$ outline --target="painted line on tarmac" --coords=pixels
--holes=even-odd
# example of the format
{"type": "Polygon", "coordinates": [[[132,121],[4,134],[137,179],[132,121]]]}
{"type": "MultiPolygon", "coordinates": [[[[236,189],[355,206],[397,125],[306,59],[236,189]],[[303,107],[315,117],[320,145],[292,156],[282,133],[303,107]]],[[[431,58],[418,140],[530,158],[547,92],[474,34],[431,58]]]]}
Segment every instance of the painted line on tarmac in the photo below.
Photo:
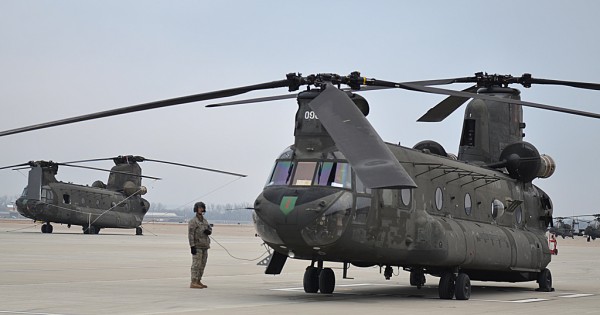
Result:
{"type": "Polygon", "coordinates": [[[479,299],[475,299],[471,298],[470,300],[474,301],[491,302],[510,303],[527,303],[538,302],[549,301],[549,299],[533,298],[518,300],[499,300],[479,299]]]}
{"type": "Polygon", "coordinates": [[[0,310],[0,314],[16,314],[35,315],[64,315],[66,314],[52,313],[45,313],[33,312],[15,311],[8,311],[0,310]]]}
{"type": "Polygon", "coordinates": [[[517,300],[503,301],[501,302],[518,303],[529,303],[536,302],[549,301],[549,299],[535,298],[531,298],[529,299],[517,300]]]}
{"type": "Polygon", "coordinates": [[[570,294],[566,295],[562,295],[557,297],[564,298],[574,298],[585,297],[594,296],[594,294],[570,294]]]}

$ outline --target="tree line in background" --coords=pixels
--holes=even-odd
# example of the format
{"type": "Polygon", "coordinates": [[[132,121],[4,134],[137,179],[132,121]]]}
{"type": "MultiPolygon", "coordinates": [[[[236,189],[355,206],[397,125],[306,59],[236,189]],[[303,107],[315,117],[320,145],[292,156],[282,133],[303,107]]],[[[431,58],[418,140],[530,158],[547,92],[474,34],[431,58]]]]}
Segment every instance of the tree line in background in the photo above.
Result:
{"type": "Polygon", "coordinates": [[[0,207],[1,209],[5,209],[8,205],[13,205],[14,203],[19,197],[18,195],[10,196],[4,195],[6,196],[0,196],[0,207]]]}
{"type": "MultiPolygon", "coordinates": [[[[206,217],[209,222],[234,223],[247,223],[252,222],[252,212],[251,208],[253,207],[251,203],[237,203],[215,204],[206,203],[207,208],[206,217]]],[[[189,207],[184,208],[180,207],[176,209],[171,209],[167,206],[161,203],[151,203],[150,209],[147,213],[174,213],[179,217],[187,221],[194,216],[193,208],[193,204],[190,204],[189,207]]]]}

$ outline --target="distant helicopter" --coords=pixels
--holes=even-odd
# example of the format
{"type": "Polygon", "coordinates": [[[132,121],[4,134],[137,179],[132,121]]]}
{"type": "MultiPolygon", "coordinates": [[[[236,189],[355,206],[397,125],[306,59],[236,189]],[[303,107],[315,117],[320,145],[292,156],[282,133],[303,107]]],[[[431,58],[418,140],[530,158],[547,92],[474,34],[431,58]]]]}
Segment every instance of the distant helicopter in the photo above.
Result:
{"type": "Polygon", "coordinates": [[[143,231],[141,226],[144,216],[150,207],[150,203],[142,197],[147,191],[146,187],[141,185],[141,178],[160,179],[142,175],[138,162],[148,161],[162,163],[243,177],[246,175],[172,162],[148,159],[140,156],[127,155],[108,158],[86,160],[63,163],[48,161],[34,161],[0,168],[2,169],[26,166],[32,169],[29,172],[28,184],[20,198],[15,201],[18,212],[25,217],[38,221],[45,222],[41,227],[41,233],[53,233],[52,223],[57,223],[82,226],[84,234],[98,234],[102,228],[122,228],[126,229],[135,228],[137,235],[142,235],[143,231]],[[55,176],[59,166],[65,166],[107,171],[110,175],[106,184],[99,180],[95,181],[91,186],[62,182],[57,180],[55,176]],[[114,160],[115,166],[108,170],[73,164],[104,160],[114,160]]]}
{"type": "Polygon", "coordinates": [[[594,240],[599,237],[600,237],[600,214],[594,214],[596,215],[592,215],[596,218],[592,221],[591,220],[583,233],[587,236],[587,240],[589,243],[590,239],[594,240]]]}
{"type": "Polygon", "coordinates": [[[291,93],[306,85],[306,90],[299,93],[214,104],[210,107],[295,98],[298,104],[294,128],[295,142],[278,157],[265,188],[255,201],[253,217],[257,233],[274,251],[266,269],[267,274],[280,274],[288,257],[311,261],[304,274],[303,285],[306,293],[333,293],[335,286],[335,273],[324,262],[342,262],[344,279],[350,264],[360,267],[381,266],[387,280],[393,275],[393,266],[410,272],[410,283],[420,289],[426,282],[425,273],[439,277],[438,293],[440,298],[466,300],[471,296],[471,280],[512,282],[537,281],[540,291],[552,291],[552,275],[547,267],[551,259],[546,230],[552,223],[553,206],[549,196],[531,182],[537,178],[546,178],[552,175],[556,166],[551,157],[540,154],[532,144],[523,141],[522,105],[600,119],[597,114],[519,100],[519,91],[507,86],[516,82],[530,88],[531,84],[551,84],[598,90],[599,84],[533,78],[529,73],[519,77],[478,73],[471,77],[397,83],[364,77],[358,71],[346,76],[326,73],[306,76],[290,73],[282,80],[146,103],[0,132],[1,136],[76,122],[186,103],[222,98],[257,90],[287,87],[291,93]],[[448,153],[437,143],[428,139],[410,148],[384,142],[365,117],[369,111],[369,104],[356,90],[396,88],[450,96],[418,119],[422,121],[441,121],[468,100],[473,98],[466,110],[458,157],[448,153]],[[431,86],[451,83],[476,83],[460,92],[431,86]]]}
{"type": "Polygon", "coordinates": [[[556,217],[555,219],[556,221],[553,226],[549,228],[549,232],[564,239],[566,237],[574,238],[574,234],[576,233],[574,227],[576,223],[576,219],[572,218],[571,219],[571,224],[565,222],[565,220],[570,218],[564,217],[556,217]]]}
{"type": "Polygon", "coordinates": [[[583,221],[587,222],[588,224],[582,233],[587,237],[587,241],[594,240],[599,237],[600,237],[600,214],[591,214],[587,215],[583,215],[573,216],[578,218],[587,217],[594,217],[594,219],[590,220],[586,220],[580,219],[583,221]]]}

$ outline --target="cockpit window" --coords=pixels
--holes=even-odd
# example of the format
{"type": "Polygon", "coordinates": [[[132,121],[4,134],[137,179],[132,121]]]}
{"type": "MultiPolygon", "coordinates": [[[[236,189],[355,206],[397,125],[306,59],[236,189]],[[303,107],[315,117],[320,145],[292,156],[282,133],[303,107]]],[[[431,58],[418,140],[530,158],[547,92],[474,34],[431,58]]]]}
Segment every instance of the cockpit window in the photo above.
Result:
{"type": "Polygon", "coordinates": [[[314,185],[323,186],[327,186],[349,188],[351,187],[351,176],[350,167],[348,163],[335,162],[320,162],[318,166],[317,173],[314,181],[314,185]]]}
{"type": "Polygon", "coordinates": [[[293,185],[306,186],[310,186],[312,182],[315,171],[315,168],[318,162],[298,162],[294,176],[293,185]]]}
{"type": "Polygon", "coordinates": [[[281,161],[277,161],[271,177],[267,185],[267,186],[274,185],[289,185],[294,165],[293,161],[287,161],[283,160],[281,161]]]}
{"type": "Polygon", "coordinates": [[[328,161],[300,161],[278,160],[275,166],[271,177],[266,186],[278,185],[311,186],[327,186],[345,188],[352,188],[351,173],[351,168],[349,164],[344,162],[328,161]]]}

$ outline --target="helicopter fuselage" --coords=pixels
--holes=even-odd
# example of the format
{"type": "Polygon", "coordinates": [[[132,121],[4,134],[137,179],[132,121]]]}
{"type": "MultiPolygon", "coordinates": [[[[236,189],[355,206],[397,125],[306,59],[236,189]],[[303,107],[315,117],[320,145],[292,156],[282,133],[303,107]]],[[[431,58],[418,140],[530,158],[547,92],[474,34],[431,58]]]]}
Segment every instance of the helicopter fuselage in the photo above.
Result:
{"type": "Polygon", "coordinates": [[[128,198],[122,193],[106,189],[60,182],[55,182],[41,187],[41,200],[28,199],[25,192],[16,202],[17,209],[23,216],[38,221],[85,226],[93,225],[100,228],[135,228],[140,226],[143,218],[149,206],[149,202],[139,196],[132,196],[128,198]]]}
{"type": "Polygon", "coordinates": [[[366,189],[339,152],[330,152],[327,159],[304,158],[300,152],[286,153],[278,160],[265,189],[256,200],[254,220],[258,233],[267,244],[280,254],[299,259],[350,263],[359,266],[383,265],[421,268],[434,275],[449,269],[460,270],[470,275],[471,279],[499,281],[533,281],[537,273],[549,264],[550,256],[543,217],[550,199],[536,186],[515,180],[502,172],[428,153],[391,144],[387,145],[418,185],[416,189],[366,189]]]}

